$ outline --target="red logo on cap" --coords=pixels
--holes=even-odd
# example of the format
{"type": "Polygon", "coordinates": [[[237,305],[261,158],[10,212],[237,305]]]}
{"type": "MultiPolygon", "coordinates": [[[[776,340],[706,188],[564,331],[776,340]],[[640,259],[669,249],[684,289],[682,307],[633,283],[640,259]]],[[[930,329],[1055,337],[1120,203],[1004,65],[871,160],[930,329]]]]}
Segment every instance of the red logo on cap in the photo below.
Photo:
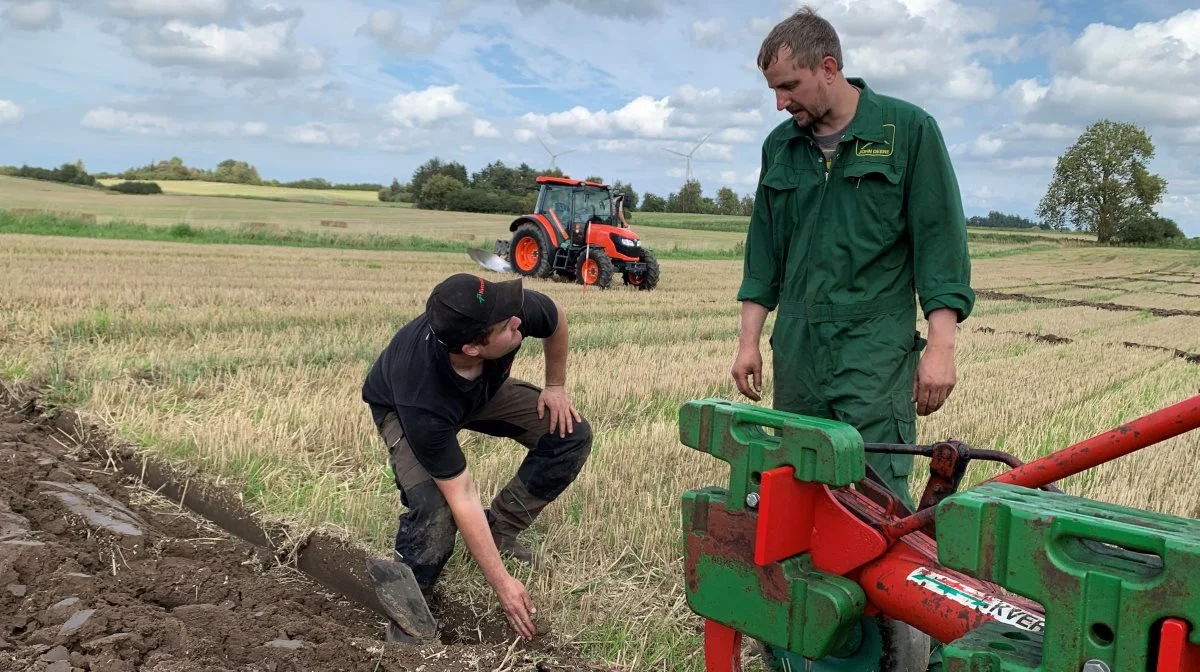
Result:
{"type": "Polygon", "coordinates": [[[477,293],[477,300],[482,304],[485,300],[483,295],[485,290],[485,281],[483,278],[479,278],[479,289],[477,293]]]}

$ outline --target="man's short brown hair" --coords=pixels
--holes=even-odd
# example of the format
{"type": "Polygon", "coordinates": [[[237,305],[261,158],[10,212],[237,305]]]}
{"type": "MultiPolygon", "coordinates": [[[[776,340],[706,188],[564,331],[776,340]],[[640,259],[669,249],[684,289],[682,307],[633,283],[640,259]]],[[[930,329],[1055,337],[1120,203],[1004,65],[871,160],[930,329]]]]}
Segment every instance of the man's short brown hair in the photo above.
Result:
{"type": "Polygon", "coordinates": [[[843,69],[843,62],[840,41],[834,28],[828,21],[818,15],[812,7],[805,6],[775,26],[763,41],[757,60],[760,69],[765,70],[774,63],[781,48],[787,46],[791,50],[793,62],[799,66],[816,72],[825,56],[834,57],[839,72],[843,69]]]}

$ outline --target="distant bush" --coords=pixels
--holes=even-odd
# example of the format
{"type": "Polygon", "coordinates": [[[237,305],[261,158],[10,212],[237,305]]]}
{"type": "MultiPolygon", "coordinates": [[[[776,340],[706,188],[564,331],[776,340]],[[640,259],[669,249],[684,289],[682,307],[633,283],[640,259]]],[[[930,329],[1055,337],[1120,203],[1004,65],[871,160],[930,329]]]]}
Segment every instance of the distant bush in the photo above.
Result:
{"type": "Polygon", "coordinates": [[[413,193],[411,189],[408,185],[402,185],[394,177],[390,187],[386,188],[381,187],[378,191],[378,199],[383,202],[403,202],[410,203],[414,201],[413,193]]]}
{"type": "Polygon", "coordinates": [[[523,202],[527,200],[518,196],[475,188],[466,188],[449,193],[445,200],[446,209],[465,212],[509,214],[522,214],[527,211],[523,202]]]}
{"type": "Polygon", "coordinates": [[[1138,245],[1170,245],[1175,242],[1186,240],[1186,236],[1173,220],[1159,216],[1143,216],[1134,218],[1119,225],[1114,238],[1115,242],[1138,245]]]}
{"type": "Polygon", "coordinates": [[[350,183],[342,184],[330,183],[328,180],[318,177],[288,182],[279,183],[272,186],[292,188],[319,190],[341,190],[364,191],[377,191],[384,188],[380,183],[350,183]]]}
{"type": "Polygon", "coordinates": [[[125,194],[147,195],[148,194],[162,194],[162,188],[155,182],[122,182],[108,187],[109,190],[125,194]]]}
{"type": "Polygon", "coordinates": [[[1049,225],[1041,225],[1019,215],[1003,213],[993,210],[986,217],[978,216],[972,216],[967,221],[968,226],[974,227],[997,228],[1037,228],[1050,229],[1049,225]]]}

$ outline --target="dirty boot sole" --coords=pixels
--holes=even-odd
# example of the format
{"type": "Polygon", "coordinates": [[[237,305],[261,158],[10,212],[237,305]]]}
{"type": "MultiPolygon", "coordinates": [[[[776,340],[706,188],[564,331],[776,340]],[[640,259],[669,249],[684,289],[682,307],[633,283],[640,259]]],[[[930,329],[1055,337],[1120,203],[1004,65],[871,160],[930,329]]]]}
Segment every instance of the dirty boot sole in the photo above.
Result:
{"type": "Polygon", "coordinates": [[[373,582],[376,594],[387,614],[401,630],[416,638],[427,641],[436,638],[437,627],[419,586],[409,567],[402,563],[379,558],[369,557],[366,561],[367,570],[373,582]]]}

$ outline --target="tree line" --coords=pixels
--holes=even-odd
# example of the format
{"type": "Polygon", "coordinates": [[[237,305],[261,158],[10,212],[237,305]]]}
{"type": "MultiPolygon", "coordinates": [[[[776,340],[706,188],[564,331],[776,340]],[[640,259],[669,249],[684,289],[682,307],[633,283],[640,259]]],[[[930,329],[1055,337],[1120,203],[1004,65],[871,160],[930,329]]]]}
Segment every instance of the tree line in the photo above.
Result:
{"type": "Polygon", "coordinates": [[[255,166],[245,161],[229,159],[219,162],[213,170],[189,166],[178,156],[165,160],[151,162],[144,166],[131,168],[119,173],[98,173],[97,178],[114,178],[149,181],[162,180],[193,180],[252,185],[324,190],[332,189],[364,191],[378,191],[384,187],[380,183],[332,183],[323,178],[316,177],[287,182],[276,180],[264,180],[255,166]]]}
{"type": "MultiPolygon", "coordinates": [[[[538,189],[536,178],[540,176],[565,177],[561,170],[534,169],[525,162],[513,167],[499,160],[489,163],[480,170],[470,173],[462,163],[434,157],[417,168],[409,182],[403,184],[394,178],[390,187],[379,190],[379,200],[409,202],[422,209],[519,214],[531,212],[535,206],[538,189]]],[[[590,175],[583,180],[608,184],[614,192],[624,194],[624,206],[629,216],[638,211],[749,216],[753,207],[753,195],[740,196],[729,187],[721,187],[715,196],[704,196],[699,180],[688,180],[678,192],[671,192],[665,197],[653,193],[639,194],[632,184],[618,179],[609,182],[600,176],[590,175]]]]}
{"type": "MultiPolygon", "coordinates": [[[[995,228],[1036,228],[1094,233],[1099,244],[1169,244],[1187,239],[1176,222],[1157,213],[1168,181],[1146,169],[1156,150],[1147,132],[1134,124],[1103,120],[1091,124],[1057,161],[1051,181],[1037,208],[1038,223],[1020,216],[995,211],[968,219],[969,226],[995,228]]],[[[211,170],[187,166],[178,156],[114,174],[89,174],[80,160],[50,169],[26,166],[0,166],[0,174],[95,187],[97,178],[115,177],[127,180],[199,180],[311,189],[347,189],[376,191],[380,201],[411,203],[423,209],[512,214],[532,212],[538,191],[537,176],[564,176],[561,170],[538,170],[524,162],[512,168],[499,159],[472,173],[462,163],[433,157],[418,167],[406,184],[394,178],[389,186],[373,183],[338,184],[318,177],[288,182],[262,179],[256,167],[244,161],[227,159],[211,170]]],[[[650,192],[640,195],[631,183],[611,181],[612,190],[625,194],[625,206],[631,217],[635,211],[750,216],[755,201],[752,195],[739,196],[732,188],[723,185],[714,196],[704,196],[700,181],[691,179],[665,197],[650,192]]],[[[600,176],[587,176],[588,181],[605,182],[600,176]]],[[[151,188],[139,193],[156,193],[151,188]]]]}

